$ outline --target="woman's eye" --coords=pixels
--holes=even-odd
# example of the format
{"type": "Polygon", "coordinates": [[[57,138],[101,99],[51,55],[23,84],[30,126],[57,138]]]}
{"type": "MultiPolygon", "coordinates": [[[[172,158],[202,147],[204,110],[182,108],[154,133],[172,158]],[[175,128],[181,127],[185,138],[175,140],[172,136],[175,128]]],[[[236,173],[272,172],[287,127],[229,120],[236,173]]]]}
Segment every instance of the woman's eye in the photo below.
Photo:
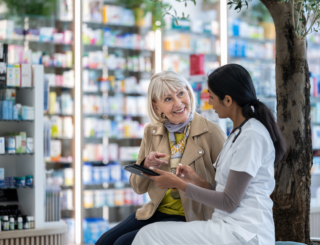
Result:
{"type": "Polygon", "coordinates": [[[170,101],[170,98],[166,98],[165,101],[166,102],[170,101]]]}
{"type": "Polygon", "coordinates": [[[180,92],[179,94],[181,97],[184,93],[185,92],[180,92]]]}

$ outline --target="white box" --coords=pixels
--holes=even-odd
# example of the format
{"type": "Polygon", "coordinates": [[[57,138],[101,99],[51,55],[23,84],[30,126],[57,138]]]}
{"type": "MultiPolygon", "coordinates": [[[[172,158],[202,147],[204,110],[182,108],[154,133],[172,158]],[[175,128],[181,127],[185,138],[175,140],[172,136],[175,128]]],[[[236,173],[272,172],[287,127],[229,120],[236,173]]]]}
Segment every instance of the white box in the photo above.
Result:
{"type": "Polygon", "coordinates": [[[31,64],[21,64],[21,81],[20,86],[23,87],[31,87],[32,85],[32,71],[31,64]]]}
{"type": "Polygon", "coordinates": [[[5,154],[5,138],[4,137],[0,137],[0,154],[5,154]]]}
{"type": "Polygon", "coordinates": [[[26,145],[27,149],[27,153],[33,153],[34,149],[34,145],[33,138],[29,137],[28,136],[26,145]]]}
{"type": "Polygon", "coordinates": [[[14,66],[12,65],[7,65],[7,86],[11,86],[13,87],[15,86],[14,71],[14,66]]]}
{"type": "Polygon", "coordinates": [[[15,85],[13,86],[18,87],[20,87],[20,72],[21,74],[20,68],[21,70],[20,65],[14,65],[14,81],[15,85]]]}

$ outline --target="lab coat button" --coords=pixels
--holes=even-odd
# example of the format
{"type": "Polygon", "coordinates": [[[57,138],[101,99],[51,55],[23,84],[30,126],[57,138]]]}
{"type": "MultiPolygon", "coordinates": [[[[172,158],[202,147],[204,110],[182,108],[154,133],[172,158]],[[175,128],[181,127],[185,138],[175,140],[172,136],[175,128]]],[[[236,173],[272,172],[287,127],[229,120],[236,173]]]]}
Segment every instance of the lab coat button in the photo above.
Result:
{"type": "Polygon", "coordinates": [[[202,154],[202,151],[199,151],[199,154],[202,154]]]}

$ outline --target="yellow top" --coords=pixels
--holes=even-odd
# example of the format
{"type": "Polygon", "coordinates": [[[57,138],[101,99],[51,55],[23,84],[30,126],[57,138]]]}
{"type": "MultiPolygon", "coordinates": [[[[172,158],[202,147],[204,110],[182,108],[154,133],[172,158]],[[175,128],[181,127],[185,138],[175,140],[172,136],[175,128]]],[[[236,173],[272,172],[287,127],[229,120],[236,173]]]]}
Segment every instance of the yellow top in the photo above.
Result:
{"type": "MultiPolygon", "coordinates": [[[[178,215],[185,216],[184,210],[181,201],[181,199],[173,199],[170,194],[171,190],[172,189],[168,189],[157,210],[163,213],[171,215],[178,215]]],[[[176,142],[180,142],[183,138],[184,136],[183,132],[182,134],[175,134],[176,142]]],[[[170,146],[170,141],[169,144],[170,146]]]]}

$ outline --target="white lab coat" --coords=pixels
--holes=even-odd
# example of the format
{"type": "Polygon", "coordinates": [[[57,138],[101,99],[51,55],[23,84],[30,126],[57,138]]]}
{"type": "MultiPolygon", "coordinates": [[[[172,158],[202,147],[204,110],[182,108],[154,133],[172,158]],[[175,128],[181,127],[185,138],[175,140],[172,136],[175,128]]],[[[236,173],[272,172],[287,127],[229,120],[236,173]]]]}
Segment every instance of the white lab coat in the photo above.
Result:
{"type": "Polygon", "coordinates": [[[202,245],[206,244],[217,245],[266,245],[275,244],[275,239],[274,224],[272,212],[273,201],[269,198],[275,186],[274,173],[275,149],[267,129],[257,119],[250,119],[242,126],[242,130],[235,142],[231,143],[239,131],[235,131],[227,140],[221,152],[215,177],[216,183],[216,191],[223,192],[225,187],[228,175],[230,170],[248,173],[253,177],[240,204],[233,213],[229,213],[216,209],[212,216],[211,220],[206,221],[182,222],[159,222],[146,226],[140,230],[132,244],[135,245],[150,245],[154,244],[173,245],[202,245]]]}

